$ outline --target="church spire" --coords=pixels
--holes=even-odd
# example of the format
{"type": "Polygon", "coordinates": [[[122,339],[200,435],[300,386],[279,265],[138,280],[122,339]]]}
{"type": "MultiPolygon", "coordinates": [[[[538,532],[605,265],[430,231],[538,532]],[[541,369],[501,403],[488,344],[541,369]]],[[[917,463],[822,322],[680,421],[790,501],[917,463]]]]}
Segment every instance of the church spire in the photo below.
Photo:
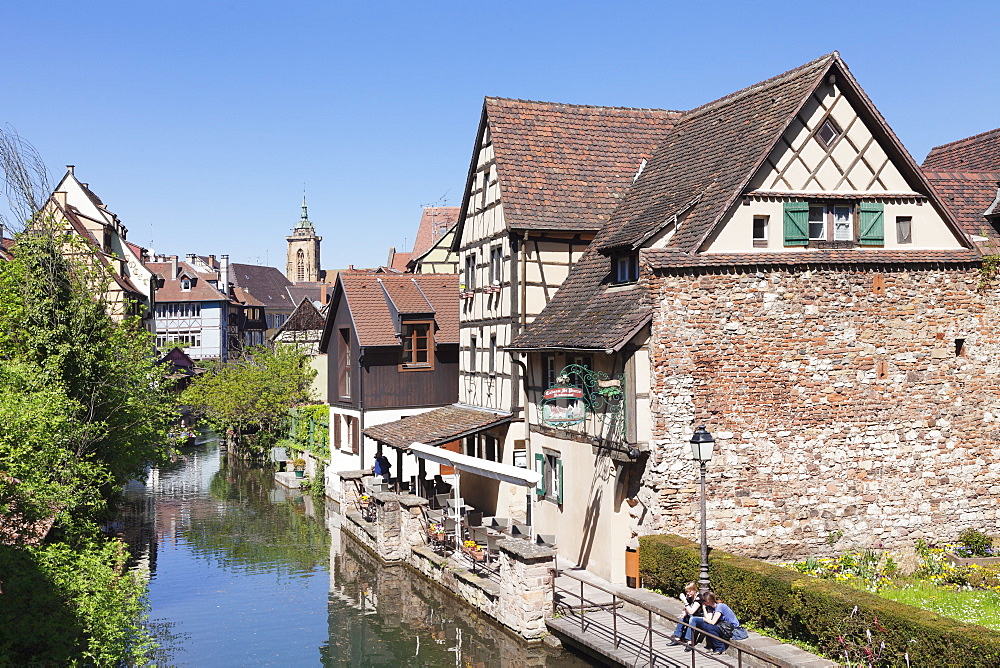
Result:
{"type": "Polygon", "coordinates": [[[308,218],[308,216],[305,190],[303,190],[303,194],[300,220],[296,226],[296,230],[306,229],[307,230],[314,230],[314,226],[308,218]]]}

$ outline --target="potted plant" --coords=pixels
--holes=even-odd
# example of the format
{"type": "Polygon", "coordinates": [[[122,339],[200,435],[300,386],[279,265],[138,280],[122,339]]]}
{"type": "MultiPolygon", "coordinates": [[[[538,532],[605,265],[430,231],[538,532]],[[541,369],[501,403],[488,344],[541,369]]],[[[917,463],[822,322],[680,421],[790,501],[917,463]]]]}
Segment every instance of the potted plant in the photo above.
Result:
{"type": "Polygon", "coordinates": [[[445,536],[444,528],[441,524],[434,523],[429,526],[428,531],[431,536],[435,539],[439,541],[443,541],[445,536]]]}
{"type": "Polygon", "coordinates": [[[300,457],[295,459],[293,463],[293,467],[295,474],[295,478],[303,478],[306,465],[305,460],[300,457]]]}
{"type": "Polygon", "coordinates": [[[476,561],[483,561],[484,557],[483,550],[475,540],[465,540],[463,543],[463,551],[476,561]]]}

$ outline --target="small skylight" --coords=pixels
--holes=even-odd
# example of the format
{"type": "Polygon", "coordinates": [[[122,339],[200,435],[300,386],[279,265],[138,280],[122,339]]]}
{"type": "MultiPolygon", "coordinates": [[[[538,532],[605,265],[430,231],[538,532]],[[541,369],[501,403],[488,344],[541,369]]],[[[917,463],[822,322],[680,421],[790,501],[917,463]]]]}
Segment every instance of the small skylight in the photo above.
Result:
{"type": "Polygon", "coordinates": [[[831,118],[827,118],[821,126],[817,134],[817,136],[824,145],[828,147],[843,133],[831,118]]]}

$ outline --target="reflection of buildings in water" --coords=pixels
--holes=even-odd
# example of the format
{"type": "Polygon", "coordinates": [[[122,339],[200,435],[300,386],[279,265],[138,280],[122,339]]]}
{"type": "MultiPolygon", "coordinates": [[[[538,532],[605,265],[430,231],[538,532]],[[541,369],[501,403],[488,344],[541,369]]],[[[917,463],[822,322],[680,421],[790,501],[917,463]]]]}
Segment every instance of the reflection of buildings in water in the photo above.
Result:
{"type": "MultiPolygon", "coordinates": [[[[379,647],[390,639],[399,646],[396,651],[413,655],[413,664],[470,666],[481,668],[487,666],[522,667],[551,665],[556,657],[560,665],[586,665],[537,643],[525,643],[489,618],[456,599],[455,595],[403,565],[390,566],[381,562],[345,531],[331,542],[330,645],[335,647],[337,638],[349,634],[355,638],[378,638],[378,643],[362,642],[381,658],[379,647]],[[347,611],[348,606],[355,612],[353,618],[347,611]]],[[[373,656],[364,655],[363,665],[395,665],[391,663],[383,664],[373,656]]]]}

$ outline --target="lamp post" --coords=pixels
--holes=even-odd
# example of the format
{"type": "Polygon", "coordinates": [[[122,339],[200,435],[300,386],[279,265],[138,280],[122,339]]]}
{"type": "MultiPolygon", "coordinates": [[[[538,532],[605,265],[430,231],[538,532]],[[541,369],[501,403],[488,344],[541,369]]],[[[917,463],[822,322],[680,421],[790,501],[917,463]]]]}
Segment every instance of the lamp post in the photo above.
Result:
{"type": "Polygon", "coordinates": [[[698,586],[702,595],[710,589],[709,571],[707,555],[706,466],[711,459],[715,440],[703,425],[698,427],[693,434],[690,442],[692,447],[693,459],[700,463],[700,498],[701,520],[701,559],[698,586]]]}

